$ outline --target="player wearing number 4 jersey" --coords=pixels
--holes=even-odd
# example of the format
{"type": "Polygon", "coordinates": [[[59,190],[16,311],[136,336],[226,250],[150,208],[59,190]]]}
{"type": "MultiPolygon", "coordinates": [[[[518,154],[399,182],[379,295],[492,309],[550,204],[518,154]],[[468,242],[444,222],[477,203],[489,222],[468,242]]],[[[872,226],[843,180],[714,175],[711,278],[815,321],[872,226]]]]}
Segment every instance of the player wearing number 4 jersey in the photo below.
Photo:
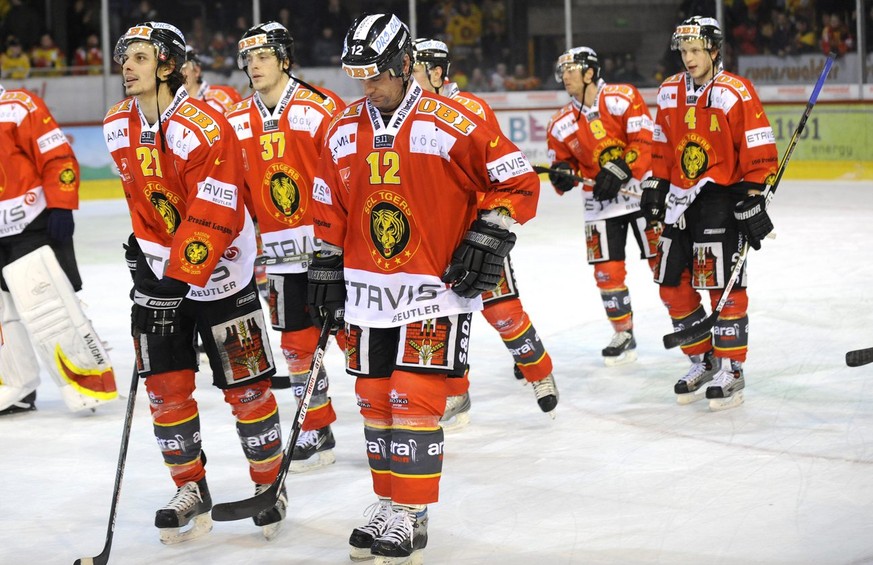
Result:
{"type": "MultiPolygon", "coordinates": [[[[772,228],[761,192],[774,178],[777,166],[777,152],[773,132],[755,90],[748,80],[723,70],[721,58],[722,32],[716,19],[696,16],[683,21],[674,31],[670,48],[680,51],[686,71],[665,79],[657,94],[658,109],[653,140],[653,176],[645,182],[641,208],[649,220],[665,222],[658,249],[658,261],[654,275],[676,330],[696,324],[706,318],[699,291],[708,291],[712,306],[718,302],[737,255],[747,241],[755,250],[772,228]]],[[[673,386],[680,404],[698,399],[704,390],[713,410],[735,407],[743,402],[744,377],[743,366],[747,353],[749,322],[747,312],[746,275],[744,266],[712,330],[699,340],[681,348],[692,360],[692,369],[673,386]]]]}
{"type": "Polygon", "coordinates": [[[313,192],[315,236],[324,241],[309,270],[310,303],[331,320],[345,320],[347,371],[356,377],[356,396],[361,411],[373,488],[379,498],[369,523],[354,530],[350,538],[351,559],[375,558],[377,564],[419,563],[427,540],[427,505],[438,500],[444,443],[439,420],[446,406],[446,377],[461,377],[466,370],[472,312],[482,308],[480,294],[497,286],[504,260],[516,241],[508,228],[535,215],[540,182],[527,159],[509,140],[458,102],[424,91],[412,78],[412,50],[408,27],[392,14],[371,14],[357,18],[346,35],[342,59],[344,72],[362,82],[365,98],[351,104],[335,118],[328,131],[313,192]]]}
{"type": "MultiPolygon", "coordinates": [[[[497,288],[482,293],[483,314],[489,324],[499,332],[506,347],[513,355],[515,363],[514,372],[532,384],[539,408],[553,416],[558,400],[558,392],[552,372],[552,361],[530,319],[522,306],[510,258],[506,256],[497,288]]],[[[451,62],[447,45],[441,41],[421,37],[413,42],[414,63],[413,74],[419,84],[426,90],[449,98],[461,104],[487,122],[499,128],[495,113],[484,101],[472,94],[460,91],[456,83],[447,81],[451,62]]],[[[469,377],[465,374],[462,379],[449,379],[447,408],[442,420],[443,429],[459,428],[469,421],[469,412],[471,405],[469,393],[469,377]]]]}
{"type": "MultiPolygon", "coordinates": [[[[633,313],[629,289],[626,285],[625,248],[629,229],[633,235],[643,257],[653,267],[660,225],[648,226],[640,211],[640,182],[651,174],[651,143],[653,123],[647,107],[638,90],[630,84],[608,84],[600,78],[600,65],[596,52],[588,47],[576,47],[562,54],[556,65],[555,77],[571,96],[571,101],[552,117],[547,130],[549,156],[555,169],[594,180],[593,186],[582,186],[588,263],[594,266],[594,276],[606,313],[615,333],[610,343],[601,351],[606,365],[617,365],[636,361],[636,342],[633,333],[633,313]]],[[[552,172],[549,177],[559,196],[573,188],[577,181],[565,174],[552,172]]]]}
{"type": "MultiPolygon", "coordinates": [[[[132,324],[137,372],[145,379],[156,440],[178,491],[168,504],[156,512],[155,522],[163,543],[174,543],[202,535],[211,530],[211,498],[207,484],[198,407],[193,396],[199,357],[193,345],[196,331],[208,357],[214,385],[220,389],[236,420],[236,429],[256,491],[275,481],[283,457],[279,412],[269,384],[275,370],[263,315],[252,275],[256,251],[253,222],[244,205],[244,183],[240,144],[223,115],[205,102],[188,97],[180,70],[185,60],[185,40],[178,28],[162,22],[147,22],[129,29],[118,41],[113,58],[121,65],[127,98],[110,109],[104,120],[105,141],[119,170],[133,228],[125,253],[134,278],[132,324]]],[[[268,538],[274,536],[285,513],[285,499],[282,495],[276,505],[253,518],[268,538]]]]}
{"type": "MultiPolygon", "coordinates": [[[[269,22],[250,28],[239,42],[239,65],[250,77],[255,93],[232,109],[227,116],[242,146],[242,163],[255,217],[259,227],[265,257],[272,258],[310,254],[320,248],[320,241],[314,237],[312,222],[312,181],[323,145],[325,132],[333,115],[346,105],[330,91],[305,84],[291,74],[294,57],[294,42],[288,30],[278,22],[269,22]]],[[[281,332],[281,345],[296,398],[301,399],[319,336],[319,328],[314,327],[306,302],[308,261],[300,261],[267,265],[267,298],[273,328],[281,332]]],[[[330,425],[337,419],[328,394],[328,378],[322,366],[292,457],[291,472],[305,471],[334,463],[334,438],[330,425]]]]}

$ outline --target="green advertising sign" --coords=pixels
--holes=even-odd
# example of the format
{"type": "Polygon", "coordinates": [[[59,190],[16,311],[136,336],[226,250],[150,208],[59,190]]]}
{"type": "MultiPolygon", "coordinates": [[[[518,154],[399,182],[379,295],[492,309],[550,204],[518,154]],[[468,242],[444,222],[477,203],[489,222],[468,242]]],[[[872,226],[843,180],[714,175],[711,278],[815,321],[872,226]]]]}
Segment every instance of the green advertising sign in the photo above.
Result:
{"type": "MultiPolygon", "coordinates": [[[[831,104],[818,102],[813,110],[792,156],[792,161],[834,161],[873,162],[873,104],[831,104]]],[[[780,154],[782,155],[802,116],[805,105],[799,104],[766,104],[765,108],[775,135],[780,154]]]]}

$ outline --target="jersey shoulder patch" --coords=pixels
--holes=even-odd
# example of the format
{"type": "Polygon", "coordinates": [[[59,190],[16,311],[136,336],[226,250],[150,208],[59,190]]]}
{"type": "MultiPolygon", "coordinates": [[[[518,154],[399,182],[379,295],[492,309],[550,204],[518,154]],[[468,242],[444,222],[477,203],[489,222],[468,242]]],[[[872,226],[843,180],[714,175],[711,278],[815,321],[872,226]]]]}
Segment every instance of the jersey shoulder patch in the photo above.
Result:
{"type": "Polygon", "coordinates": [[[118,114],[122,114],[130,112],[133,106],[133,98],[128,98],[116,104],[109,109],[104,119],[104,121],[118,114]]]}
{"type": "Polygon", "coordinates": [[[8,104],[6,103],[18,104],[26,108],[28,112],[33,112],[39,107],[34,99],[26,90],[19,89],[5,90],[0,98],[0,103],[8,104]]]}

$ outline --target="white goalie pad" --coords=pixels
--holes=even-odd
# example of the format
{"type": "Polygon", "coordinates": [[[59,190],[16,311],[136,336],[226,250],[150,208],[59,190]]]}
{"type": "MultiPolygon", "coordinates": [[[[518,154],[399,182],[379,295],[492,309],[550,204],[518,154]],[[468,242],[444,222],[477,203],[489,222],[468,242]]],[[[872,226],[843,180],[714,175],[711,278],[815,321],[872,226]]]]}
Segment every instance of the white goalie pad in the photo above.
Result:
{"type": "Polygon", "coordinates": [[[21,322],[9,293],[0,291],[0,323],[2,327],[3,345],[0,351],[0,411],[7,409],[37,389],[40,382],[39,375],[39,365],[31,346],[29,337],[25,328],[21,322]]]}
{"type": "Polygon", "coordinates": [[[33,346],[43,363],[58,385],[65,403],[73,411],[88,409],[117,398],[116,384],[110,361],[103,345],[83,311],[72,287],[49,247],[44,246],[3,267],[3,275],[23,323],[31,335],[33,346]]]}

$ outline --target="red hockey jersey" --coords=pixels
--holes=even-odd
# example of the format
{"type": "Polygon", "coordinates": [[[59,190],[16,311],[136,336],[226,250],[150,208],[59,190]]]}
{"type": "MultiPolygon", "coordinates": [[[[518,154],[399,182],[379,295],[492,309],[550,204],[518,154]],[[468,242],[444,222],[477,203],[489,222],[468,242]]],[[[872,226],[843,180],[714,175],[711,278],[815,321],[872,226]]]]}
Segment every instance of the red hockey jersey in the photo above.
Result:
{"type": "Polygon", "coordinates": [[[313,212],[316,237],[343,248],[347,292],[345,317],[348,322],[371,327],[394,327],[415,321],[481,309],[481,299],[467,300],[456,295],[440,278],[476,213],[479,192],[486,192],[478,207],[487,210],[500,208],[522,224],[535,215],[540,183],[525,155],[493,125],[487,124],[456,101],[428,93],[412,82],[403,100],[386,125],[379,111],[365,99],[352,104],[335,117],[329,129],[313,193],[313,212]]]}
{"type": "MultiPolygon", "coordinates": [[[[324,143],[325,133],[333,115],[346,106],[339,97],[330,91],[319,89],[326,98],[290,79],[277,105],[272,111],[267,108],[257,92],[236,106],[226,115],[241,144],[245,178],[252,200],[251,205],[259,227],[265,255],[269,257],[284,257],[311,253],[320,247],[320,242],[314,238],[311,207],[312,182],[324,143]]],[[[306,272],[307,261],[269,265],[268,272],[281,273],[306,272]]]]}
{"type": "Polygon", "coordinates": [[[245,207],[240,145],[224,116],[202,101],[189,97],[181,87],[159,121],[165,132],[166,144],[162,143],[157,123],[149,125],[141,112],[136,98],[128,98],[110,109],[104,120],[104,134],[107,146],[120,172],[124,193],[130,209],[133,230],[157,277],[165,275],[193,284],[189,297],[196,300],[217,300],[237,292],[251,280],[256,252],[253,223],[245,207]]]}
{"type": "Polygon", "coordinates": [[[653,140],[653,176],[671,181],[670,192],[667,201],[666,223],[674,224],[708,182],[724,186],[746,181],[763,184],[775,178],[778,156],[774,135],[760,100],[748,79],[720,70],[713,80],[700,87],[695,87],[690,76],[683,72],[667,78],[660,86],[657,97],[658,109],[653,140]]]}
{"type": "Polygon", "coordinates": [[[547,128],[548,155],[552,163],[560,161],[567,162],[578,175],[593,180],[606,162],[619,158],[623,158],[631,170],[632,178],[625,183],[617,197],[608,201],[596,201],[593,196],[593,183],[581,186],[585,204],[585,219],[591,221],[624,215],[639,210],[641,190],[639,182],[651,175],[651,158],[653,122],[646,104],[636,87],[628,84],[607,84],[600,79],[594,102],[590,107],[584,106],[574,99],[553,115],[547,128]]]}
{"type": "Polygon", "coordinates": [[[37,95],[24,90],[7,90],[0,86],[0,199],[0,237],[7,237],[22,232],[45,208],[77,209],[79,197],[79,166],[70,144],[44,103],[37,95]]]}

